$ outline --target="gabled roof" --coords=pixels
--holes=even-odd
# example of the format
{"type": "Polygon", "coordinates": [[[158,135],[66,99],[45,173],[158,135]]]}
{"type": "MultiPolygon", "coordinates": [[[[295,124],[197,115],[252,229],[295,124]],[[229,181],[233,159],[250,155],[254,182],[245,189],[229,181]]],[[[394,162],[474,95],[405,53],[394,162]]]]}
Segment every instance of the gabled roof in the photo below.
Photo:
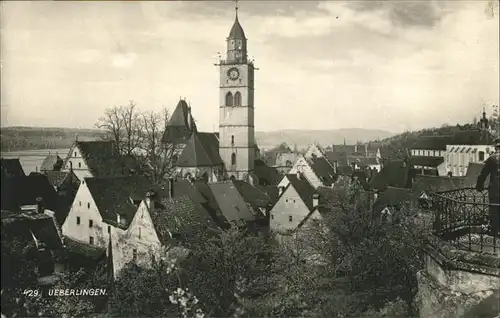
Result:
{"type": "MultiPolygon", "coordinates": [[[[469,163],[469,164],[465,178],[463,182],[463,186],[466,187],[475,187],[477,182],[477,180],[485,164],[481,163],[469,163]]],[[[490,182],[490,176],[487,176],[484,187],[488,187],[490,182]]]]}
{"type": "Polygon", "coordinates": [[[277,157],[279,154],[286,153],[291,153],[293,152],[289,146],[284,142],[280,144],[269,150],[265,151],[263,156],[265,160],[266,163],[271,166],[275,166],[276,164],[277,157]]]}
{"type": "Polygon", "coordinates": [[[338,167],[345,167],[349,166],[348,155],[342,152],[330,151],[325,151],[325,156],[330,163],[337,163],[338,167]]]}
{"type": "Polygon", "coordinates": [[[208,228],[215,228],[216,225],[207,211],[203,208],[201,204],[195,202],[188,196],[182,196],[178,197],[161,200],[161,205],[157,208],[150,209],[151,218],[157,234],[163,245],[168,245],[170,238],[170,233],[179,234],[185,237],[201,233],[193,233],[193,231],[208,231],[208,228]]]}
{"type": "Polygon", "coordinates": [[[464,185],[465,178],[463,177],[434,176],[427,175],[416,175],[412,187],[412,192],[417,195],[421,195],[422,191],[431,192],[445,191],[455,189],[462,188],[464,185]]]}
{"type": "Polygon", "coordinates": [[[410,164],[413,165],[428,167],[436,168],[445,161],[443,157],[425,156],[412,156],[410,159],[410,164]]]}
{"type": "Polygon", "coordinates": [[[33,173],[28,176],[6,178],[2,179],[1,190],[1,203],[2,209],[13,211],[17,211],[24,205],[37,205],[37,198],[42,198],[42,202],[44,207],[54,211],[58,210],[57,196],[55,190],[48,180],[46,176],[38,173],[33,173]]]}
{"type": "Polygon", "coordinates": [[[208,185],[223,215],[230,223],[234,222],[238,224],[244,225],[245,222],[251,222],[256,220],[256,216],[252,210],[251,206],[245,201],[232,181],[224,181],[226,182],[212,183],[208,185]]]}
{"type": "Polygon", "coordinates": [[[228,228],[229,226],[228,220],[226,218],[223,214],[215,197],[211,189],[207,183],[201,180],[194,182],[194,185],[197,190],[203,197],[206,201],[206,203],[202,203],[202,206],[209,212],[212,217],[221,228],[228,228]]]}
{"type": "Polygon", "coordinates": [[[40,168],[40,171],[56,171],[60,170],[63,166],[63,159],[57,155],[51,154],[49,154],[44,160],[40,168]]]}
{"type": "Polygon", "coordinates": [[[136,213],[137,207],[131,200],[138,201],[145,199],[147,192],[152,189],[153,185],[149,180],[144,177],[138,176],[123,176],[119,177],[85,178],[85,182],[96,204],[103,221],[117,226],[117,215],[120,215],[120,219],[127,223],[118,225],[127,228],[136,213]]]}
{"type": "Polygon", "coordinates": [[[371,165],[378,165],[379,163],[375,157],[360,157],[356,158],[353,158],[353,160],[358,166],[363,167],[367,167],[371,165]]]}
{"type": "Polygon", "coordinates": [[[9,177],[16,177],[25,176],[25,174],[19,159],[9,159],[1,158],[0,161],[0,167],[2,171],[2,175],[9,177]]]}
{"type": "Polygon", "coordinates": [[[379,173],[372,179],[370,183],[370,187],[379,191],[383,191],[389,186],[394,187],[407,188],[411,187],[411,167],[402,160],[386,161],[383,167],[379,173]]]}
{"type": "Polygon", "coordinates": [[[484,133],[483,131],[479,130],[469,130],[465,131],[461,131],[454,134],[444,135],[421,136],[415,143],[412,148],[413,149],[443,150],[446,150],[446,145],[486,145],[491,144],[494,139],[489,132],[484,133]]]}
{"type": "Polygon", "coordinates": [[[180,167],[207,167],[219,165],[223,163],[218,151],[219,144],[217,139],[213,133],[193,133],[189,139],[184,149],[175,164],[180,167]]]}
{"type": "Polygon", "coordinates": [[[435,150],[446,150],[446,145],[451,144],[452,139],[453,141],[453,136],[449,135],[440,135],[436,136],[422,136],[418,139],[417,140],[413,146],[412,149],[435,150]]]}
{"type": "Polygon", "coordinates": [[[281,179],[283,177],[282,176],[276,168],[268,166],[264,161],[260,159],[256,159],[254,162],[254,172],[257,177],[261,183],[262,182],[267,183],[267,185],[277,185],[281,179]]]}
{"type": "Polygon", "coordinates": [[[44,173],[47,177],[48,180],[53,187],[58,188],[62,185],[65,180],[72,172],[68,171],[57,171],[49,170],[44,173]]]}
{"type": "Polygon", "coordinates": [[[255,187],[257,188],[268,195],[270,202],[269,200],[269,205],[273,207],[278,200],[279,196],[279,190],[277,186],[278,185],[272,185],[260,186],[261,185],[255,187]]]}
{"type": "Polygon", "coordinates": [[[333,144],[332,149],[333,152],[342,153],[349,156],[350,155],[365,155],[365,146],[363,145],[334,145],[333,144]]]}
{"type": "Polygon", "coordinates": [[[321,181],[323,185],[327,186],[331,186],[335,181],[335,171],[332,166],[325,158],[321,157],[313,157],[308,160],[311,168],[321,181]]]}
{"type": "Polygon", "coordinates": [[[388,187],[377,199],[374,204],[373,208],[375,215],[379,215],[381,211],[387,207],[399,209],[405,204],[410,203],[414,197],[412,193],[409,189],[394,187],[388,187]]]}
{"type": "Polygon", "coordinates": [[[232,182],[240,194],[243,198],[245,202],[249,204],[256,210],[259,208],[265,208],[269,207],[270,203],[270,198],[266,193],[255,187],[251,185],[247,182],[242,180],[233,180],[232,182]]]}
{"type": "Polygon", "coordinates": [[[162,138],[162,142],[166,143],[169,142],[176,144],[185,143],[189,138],[194,131],[196,131],[196,126],[189,107],[186,101],[181,99],[178,103],[168,122],[166,129],[162,138]]]}
{"type": "MultiPolygon", "coordinates": [[[[290,183],[287,187],[293,187],[297,192],[306,206],[312,211],[313,205],[312,199],[315,192],[314,187],[310,184],[304,176],[299,177],[295,174],[287,174],[286,176],[290,183]]],[[[286,192],[286,188],[283,192],[284,193],[286,192]]]]}
{"type": "Polygon", "coordinates": [[[82,255],[83,256],[95,260],[97,260],[106,255],[106,248],[100,247],[96,245],[92,245],[75,240],[68,237],[64,237],[65,248],[69,253],[82,255]]]}

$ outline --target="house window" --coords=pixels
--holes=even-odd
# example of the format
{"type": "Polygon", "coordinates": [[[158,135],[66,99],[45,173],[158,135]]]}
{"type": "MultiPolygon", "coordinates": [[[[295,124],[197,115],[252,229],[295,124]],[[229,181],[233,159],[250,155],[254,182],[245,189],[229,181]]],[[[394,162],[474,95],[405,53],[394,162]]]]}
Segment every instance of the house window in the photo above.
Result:
{"type": "Polygon", "coordinates": [[[234,146],[234,135],[232,135],[231,138],[231,145],[234,146]]]}
{"type": "Polygon", "coordinates": [[[231,158],[231,165],[234,166],[236,165],[236,154],[234,153],[232,153],[231,158]]]}
{"type": "Polygon", "coordinates": [[[151,255],[152,262],[155,262],[156,258],[155,259],[155,255],[151,255]]]}
{"type": "Polygon", "coordinates": [[[78,168],[81,168],[81,162],[78,162],[78,168]]]}
{"type": "Polygon", "coordinates": [[[77,157],[77,152],[75,150],[74,155],[74,157],[77,157]]]}
{"type": "Polygon", "coordinates": [[[137,260],[137,249],[133,249],[133,261],[136,262],[137,260]]]}
{"type": "Polygon", "coordinates": [[[226,94],[225,101],[225,106],[233,106],[233,96],[231,92],[229,92],[226,94]]]}
{"type": "Polygon", "coordinates": [[[236,92],[234,96],[234,106],[241,106],[241,94],[240,92],[236,92]]]}
{"type": "Polygon", "coordinates": [[[293,218],[290,214],[289,218],[289,222],[292,222],[293,218]]]}
{"type": "Polygon", "coordinates": [[[111,233],[111,227],[108,225],[107,229],[108,233],[111,233]]]}
{"type": "Polygon", "coordinates": [[[79,206],[82,206],[82,204],[80,200],[79,202],[79,206]]]}
{"type": "Polygon", "coordinates": [[[269,215],[272,217],[270,218],[274,220],[274,215],[273,214],[269,215]]]}
{"type": "Polygon", "coordinates": [[[80,217],[77,217],[76,221],[77,225],[80,225],[80,220],[81,222],[80,217]]]}
{"type": "Polygon", "coordinates": [[[90,235],[90,240],[89,241],[92,246],[94,243],[94,238],[91,236],[90,235]]]}
{"type": "Polygon", "coordinates": [[[139,230],[138,237],[141,238],[141,229],[139,226],[139,230]]]}
{"type": "Polygon", "coordinates": [[[93,226],[93,220],[89,220],[89,228],[92,228],[93,226]]]}
{"type": "Polygon", "coordinates": [[[480,151],[479,154],[479,161],[484,161],[485,155],[484,151],[480,151]]]}
{"type": "Polygon", "coordinates": [[[87,206],[89,210],[90,208],[90,203],[87,203],[87,206]]]}

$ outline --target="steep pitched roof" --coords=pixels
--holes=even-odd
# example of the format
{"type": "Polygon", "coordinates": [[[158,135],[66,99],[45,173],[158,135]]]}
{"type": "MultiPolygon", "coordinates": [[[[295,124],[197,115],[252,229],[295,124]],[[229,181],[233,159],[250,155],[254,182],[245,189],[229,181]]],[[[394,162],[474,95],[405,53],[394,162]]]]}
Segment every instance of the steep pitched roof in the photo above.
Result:
{"type": "Polygon", "coordinates": [[[210,228],[215,228],[216,224],[206,210],[202,206],[201,204],[195,202],[188,196],[182,196],[178,197],[172,198],[162,200],[160,206],[157,208],[149,209],[155,230],[161,242],[166,246],[170,240],[170,233],[180,234],[184,237],[201,233],[192,233],[194,231],[198,232],[210,228]]]}
{"type": "Polygon", "coordinates": [[[66,171],[55,171],[49,170],[44,173],[47,177],[48,180],[53,187],[58,188],[62,185],[65,180],[71,173],[72,172],[66,171]]]}
{"type": "Polygon", "coordinates": [[[8,177],[16,177],[25,176],[25,174],[19,159],[9,159],[1,158],[0,161],[0,167],[2,171],[2,174],[8,177]]]}
{"type": "Polygon", "coordinates": [[[186,146],[177,160],[176,165],[180,167],[203,167],[221,165],[223,162],[218,151],[218,141],[213,133],[193,133],[187,142],[186,146]]]}
{"type": "Polygon", "coordinates": [[[365,150],[364,145],[334,145],[333,144],[332,149],[333,152],[342,153],[349,156],[350,155],[365,155],[365,150]]]}
{"type": "Polygon", "coordinates": [[[256,221],[256,217],[249,204],[247,204],[232,181],[224,181],[226,182],[213,183],[208,185],[219,207],[221,212],[228,221],[243,225],[246,222],[256,221]]]}
{"type": "Polygon", "coordinates": [[[451,190],[463,187],[465,179],[464,177],[433,176],[427,175],[416,175],[412,187],[412,192],[416,194],[416,195],[420,195],[422,191],[434,192],[451,190]]]}
{"type": "Polygon", "coordinates": [[[209,212],[212,217],[221,228],[228,228],[229,224],[227,219],[223,214],[215,197],[212,190],[206,182],[200,180],[193,183],[196,188],[206,201],[205,203],[202,203],[202,206],[209,212]]]}
{"type": "Polygon", "coordinates": [[[233,180],[232,182],[246,203],[250,204],[254,209],[265,208],[269,207],[270,203],[270,197],[266,193],[255,187],[251,185],[247,182],[242,180],[233,180]]]}
{"type": "MultiPolygon", "coordinates": [[[[465,178],[463,182],[463,186],[466,187],[475,187],[477,182],[477,180],[485,164],[481,163],[469,163],[469,164],[465,178]]],[[[489,175],[486,179],[484,187],[488,187],[488,186],[490,182],[490,177],[489,175]]]]}
{"type": "Polygon", "coordinates": [[[41,174],[34,173],[27,176],[6,178],[2,181],[1,188],[2,196],[1,203],[2,209],[13,211],[17,211],[24,205],[33,205],[37,204],[37,198],[42,198],[42,202],[44,207],[54,211],[57,211],[59,207],[58,205],[56,192],[48,180],[47,177],[41,174]]]}
{"type": "Polygon", "coordinates": [[[411,187],[411,169],[409,165],[400,160],[394,160],[385,162],[383,167],[379,173],[370,181],[370,187],[379,191],[385,190],[388,186],[404,188],[408,188],[411,187]]]}
{"type": "Polygon", "coordinates": [[[422,136],[418,139],[416,141],[412,147],[412,149],[436,150],[446,150],[446,145],[450,144],[453,139],[453,135],[440,135],[436,136],[422,136]]]}
{"type": "Polygon", "coordinates": [[[70,253],[74,254],[78,254],[94,260],[97,260],[106,255],[106,248],[88,244],[74,240],[68,237],[64,237],[64,241],[66,250],[70,253]]]}
{"type": "Polygon", "coordinates": [[[379,164],[379,163],[375,157],[359,157],[357,158],[353,158],[353,160],[358,166],[362,167],[366,167],[371,165],[375,165],[379,164]]]}
{"type": "Polygon", "coordinates": [[[284,142],[279,145],[278,145],[273,148],[266,151],[265,151],[263,156],[266,163],[271,166],[275,166],[276,164],[277,157],[279,154],[286,153],[291,153],[293,152],[289,146],[284,142]]]}
{"type": "Polygon", "coordinates": [[[119,177],[85,178],[85,182],[95,202],[103,220],[108,223],[119,226],[123,228],[127,228],[136,213],[137,207],[133,202],[145,199],[147,192],[152,189],[152,183],[144,177],[136,176],[123,176],[119,177]],[[117,215],[120,215],[120,219],[126,224],[117,224],[117,215]]]}
{"type": "Polygon", "coordinates": [[[331,186],[335,181],[335,171],[332,166],[325,158],[321,157],[313,157],[308,160],[311,168],[313,171],[320,179],[325,186],[331,186]]]}
{"type": "Polygon", "coordinates": [[[272,206],[278,201],[279,195],[279,190],[277,186],[278,185],[269,185],[263,186],[260,185],[255,187],[257,188],[268,195],[270,202],[269,200],[269,205],[272,206]]]}
{"type": "Polygon", "coordinates": [[[410,159],[410,164],[413,165],[429,167],[437,168],[438,166],[444,162],[444,158],[443,157],[423,156],[412,156],[410,159]]]}
{"type": "Polygon", "coordinates": [[[181,99],[178,103],[168,122],[166,129],[162,138],[162,142],[166,143],[169,142],[177,144],[186,142],[194,131],[196,131],[196,126],[189,107],[186,101],[181,99]]]}
{"type": "Polygon", "coordinates": [[[259,159],[257,159],[254,163],[254,172],[257,177],[259,180],[259,182],[263,182],[268,184],[266,185],[277,185],[281,179],[283,177],[282,176],[276,168],[267,165],[263,160],[259,159]]]}
{"type": "Polygon", "coordinates": [[[325,156],[329,162],[333,164],[334,163],[336,162],[339,167],[344,167],[349,166],[349,163],[347,154],[342,152],[332,151],[325,151],[325,156]]]}
{"type": "MultiPolygon", "coordinates": [[[[313,204],[312,200],[315,190],[313,186],[308,182],[304,176],[299,177],[295,174],[287,174],[286,176],[290,183],[288,187],[292,186],[297,192],[303,201],[310,210],[313,208],[313,204]]],[[[286,191],[286,190],[282,192],[284,193],[286,191]]]]}
{"type": "Polygon", "coordinates": [[[44,160],[40,168],[40,171],[57,171],[61,169],[64,163],[62,158],[57,155],[51,154],[49,154],[44,160]]]}
{"type": "Polygon", "coordinates": [[[403,205],[412,201],[414,197],[412,193],[409,189],[400,188],[396,187],[388,187],[377,199],[374,204],[373,208],[375,215],[379,215],[381,211],[387,207],[399,209],[403,205]]]}

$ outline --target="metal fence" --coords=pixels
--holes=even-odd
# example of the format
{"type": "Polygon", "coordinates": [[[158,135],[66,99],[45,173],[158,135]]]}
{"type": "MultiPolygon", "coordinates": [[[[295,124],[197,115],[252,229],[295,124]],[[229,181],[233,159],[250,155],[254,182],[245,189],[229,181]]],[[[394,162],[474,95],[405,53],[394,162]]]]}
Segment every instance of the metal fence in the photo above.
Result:
{"type": "Polygon", "coordinates": [[[473,188],[462,188],[434,193],[432,195],[432,210],[434,211],[433,228],[433,233],[442,239],[450,242],[457,248],[471,251],[496,255],[500,255],[500,239],[497,233],[493,233],[489,215],[490,209],[495,209],[493,213],[500,213],[500,204],[489,204],[487,189],[480,192],[473,188]]]}

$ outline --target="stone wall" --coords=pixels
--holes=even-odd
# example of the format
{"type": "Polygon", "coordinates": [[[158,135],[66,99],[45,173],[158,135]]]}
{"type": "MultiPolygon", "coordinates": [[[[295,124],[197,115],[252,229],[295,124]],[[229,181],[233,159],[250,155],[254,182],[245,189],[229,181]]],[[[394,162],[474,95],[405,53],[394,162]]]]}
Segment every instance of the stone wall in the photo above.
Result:
{"type": "MultiPolygon", "coordinates": [[[[452,249],[444,253],[439,249],[429,249],[425,257],[425,268],[417,274],[419,288],[418,293],[418,298],[420,313],[420,317],[450,318],[460,317],[464,317],[465,313],[469,311],[491,295],[500,288],[500,269],[498,266],[498,262],[493,255],[489,261],[482,264],[476,262],[466,262],[465,259],[458,260],[463,251],[454,255],[452,249]]],[[[478,255],[472,255],[471,260],[475,257],[478,255]]]]}

